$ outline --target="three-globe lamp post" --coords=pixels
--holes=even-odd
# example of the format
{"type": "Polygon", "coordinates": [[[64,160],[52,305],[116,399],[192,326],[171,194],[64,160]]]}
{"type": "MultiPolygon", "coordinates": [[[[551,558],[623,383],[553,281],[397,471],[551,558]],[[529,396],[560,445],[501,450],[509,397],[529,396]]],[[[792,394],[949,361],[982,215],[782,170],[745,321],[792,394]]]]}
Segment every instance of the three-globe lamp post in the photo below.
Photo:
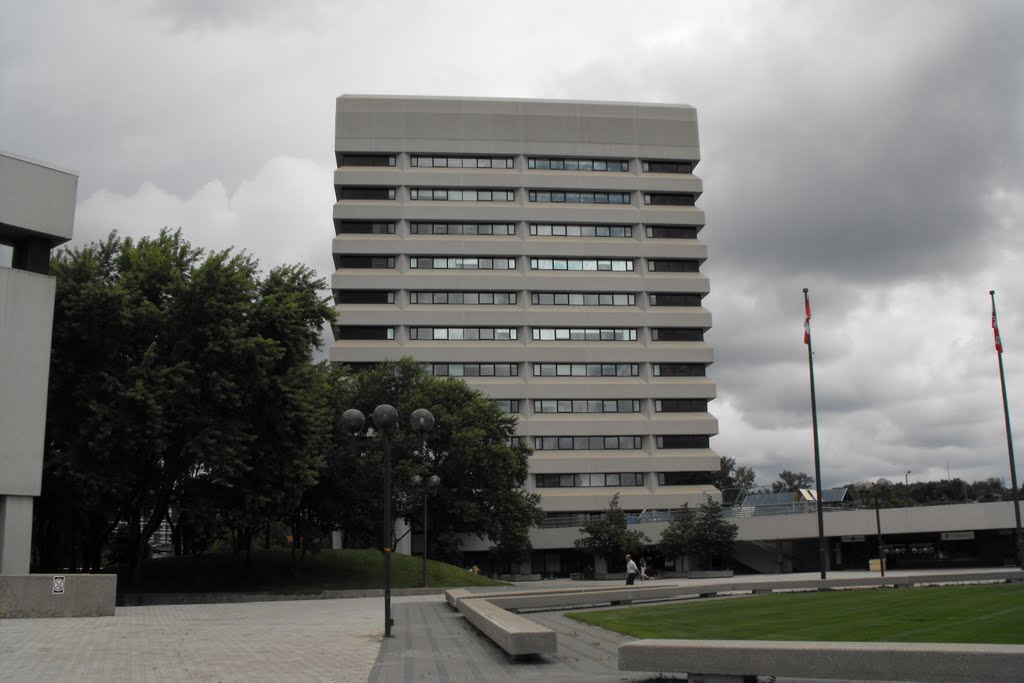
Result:
{"type": "MultiPolygon", "coordinates": [[[[385,637],[391,637],[393,621],[391,617],[391,570],[390,561],[392,549],[393,527],[391,516],[391,467],[390,434],[397,428],[398,420],[397,410],[389,404],[383,404],[376,407],[371,416],[374,428],[381,435],[384,470],[384,523],[382,544],[384,559],[385,637]]],[[[410,420],[411,429],[421,437],[433,427],[434,419],[431,411],[421,408],[413,411],[410,420]]],[[[345,430],[354,435],[362,431],[366,422],[365,417],[361,411],[353,408],[345,411],[342,416],[342,425],[345,430]]]]}

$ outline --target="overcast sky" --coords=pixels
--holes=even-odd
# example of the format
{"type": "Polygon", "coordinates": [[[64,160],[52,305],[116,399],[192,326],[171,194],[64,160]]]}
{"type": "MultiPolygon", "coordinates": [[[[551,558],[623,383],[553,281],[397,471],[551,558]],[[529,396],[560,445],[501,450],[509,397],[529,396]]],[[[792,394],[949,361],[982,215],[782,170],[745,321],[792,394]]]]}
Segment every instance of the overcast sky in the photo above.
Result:
{"type": "Polygon", "coordinates": [[[993,346],[988,290],[996,289],[1012,420],[1024,414],[1024,3],[1018,0],[957,2],[608,2],[604,0],[521,2],[207,0],[0,0],[0,149],[71,169],[80,175],[74,245],[101,238],[114,228],[135,237],[178,225],[194,244],[215,249],[232,246],[253,252],[265,267],[302,261],[328,277],[331,269],[334,98],[346,93],[559,98],[683,103],[697,106],[701,136],[707,262],[716,362],[709,370],[719,389],[711,408],[721,425],[712,447],[757,471],[759,483],[769,484],[783,468],[814,473],[802,288],[810,287],[823,484],[873,480],[1010,477],[997,364],[993,346]]]}

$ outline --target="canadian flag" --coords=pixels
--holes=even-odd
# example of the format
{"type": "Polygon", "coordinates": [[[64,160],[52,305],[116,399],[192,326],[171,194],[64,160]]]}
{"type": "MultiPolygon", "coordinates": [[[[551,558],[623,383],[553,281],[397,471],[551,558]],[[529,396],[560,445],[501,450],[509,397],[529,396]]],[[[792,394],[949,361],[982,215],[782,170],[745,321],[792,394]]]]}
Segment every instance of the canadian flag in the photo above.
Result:
{"type": "Polygon", "coordinates": [[[809,345],[810,343],[810,325],[811,311],[809,302],[809,298],[805,297],[805,303],[806,315],[804,323],[804,344],[809,345]]]}
{"type": "Polygon", "coordinates": [[[996,313],[994,309],[994,305],[993,303],[992,321],[992,325],[994,336],[995,349],[999,353],[1003,352],[1000,335],[998,327],[997,318],[996,313]]]}

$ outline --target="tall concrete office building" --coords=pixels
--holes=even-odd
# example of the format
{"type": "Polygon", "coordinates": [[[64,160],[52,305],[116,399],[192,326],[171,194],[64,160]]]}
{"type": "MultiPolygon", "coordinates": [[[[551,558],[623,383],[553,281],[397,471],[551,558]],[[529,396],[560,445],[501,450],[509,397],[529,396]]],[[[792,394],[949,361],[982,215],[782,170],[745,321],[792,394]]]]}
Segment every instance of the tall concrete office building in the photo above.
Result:
{"type": "Polygon", "coordinates": [[[437,376],[462,378],[519,417],[519,433],[534,450],[527,489],[541,494],[549,526],[573,526],[578,514],[603,510],[616,492],[624,510],[636,512],[698,505],[718,493],[710,483],[720,461],[708,443],[718,424],[707,408],[716,386],[705,374],[714,352],[704,340],[712,315],[701,306],[710,284],[700,270],[708,251],[700,238],[705,213],[695,206],[703,187],[693,170],[700,159],[696,110],[690,106],[543,100],[344,96],[337,98],[333,289],[339,315],[330,360],[357,366],[412,355],[437,376]]]}

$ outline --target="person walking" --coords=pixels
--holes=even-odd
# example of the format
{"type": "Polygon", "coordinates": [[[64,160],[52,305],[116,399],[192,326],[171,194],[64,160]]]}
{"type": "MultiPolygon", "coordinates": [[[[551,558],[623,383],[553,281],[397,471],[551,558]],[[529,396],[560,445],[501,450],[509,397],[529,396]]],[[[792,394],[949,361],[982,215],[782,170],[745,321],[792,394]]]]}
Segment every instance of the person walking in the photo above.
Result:
{"type": "Polygon", "coordinates": [[[638,569],[630,554],[625,555],[626,565],[626,572],[627,576],[626,585],[633,585],[638,572],[638,569]]]}

